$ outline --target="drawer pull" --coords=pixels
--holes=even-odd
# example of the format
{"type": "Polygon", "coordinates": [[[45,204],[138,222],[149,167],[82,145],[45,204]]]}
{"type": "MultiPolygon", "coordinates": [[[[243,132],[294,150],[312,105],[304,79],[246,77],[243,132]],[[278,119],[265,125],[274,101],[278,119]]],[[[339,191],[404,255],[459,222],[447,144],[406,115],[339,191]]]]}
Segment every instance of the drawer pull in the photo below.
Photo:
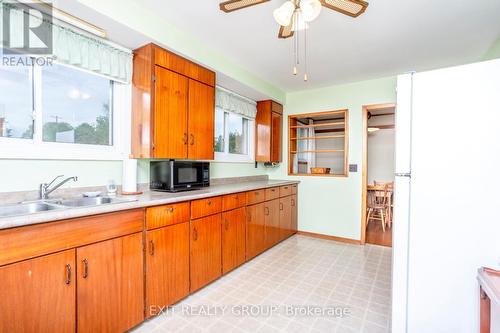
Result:
{"type": "Polygon", "coordinates": [[[151,247],[149,248],[151,249],[150,252],[151,256],[154,256],[155,254],[155,245],[154,240],[151,240],[150,243],[151,247]]]}
{"type": "Polygon", "coordinates": [[[72,284],[71,283],[72,271],[71,266],[72,265],[68,264],[66,266],[66,279],[65,283],[68,285],[72,284]]]}
{"type": "Polygon", "coordinates": [[[167,207],[167,212],[169,213],[173,213],[174,209],[173,207],[169,207],[168,209],[167,207]]]}
{"type": "Polygon", "coordinates": [[[211,200],[210,202],[209,200],[207,203],[208,206],[211,206],[212,204],[211,200]]]}
{"type": "Polygon", "coordinates": [[[196,241],[197,241],[198,237],[198,232],[196,226],[193,230],[193,240],[196,241]]]}
{"type": "Polygon", "coordinates": [[[288,186],[285,186],[284,189],[287,190],[288,190],[288,186]]]}
{"type": "Polygon", "coordinates": [[[275,189],[271,189],[272,192],[275,192],[277,190],[275,189]]]}
{"type": "Polygon", "coordinates": [[[83,262],[84,267],[83,272],[83,277],[84,279],[88,278],[88,259],[84,258],[82,262],[83,262]]]}

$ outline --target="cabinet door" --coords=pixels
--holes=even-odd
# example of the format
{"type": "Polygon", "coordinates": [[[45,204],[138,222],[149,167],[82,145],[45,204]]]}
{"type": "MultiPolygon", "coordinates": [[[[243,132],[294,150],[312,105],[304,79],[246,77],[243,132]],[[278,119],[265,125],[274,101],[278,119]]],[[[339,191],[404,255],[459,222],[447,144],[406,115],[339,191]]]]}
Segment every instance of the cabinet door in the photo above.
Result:
{"type": "Polygon", "coordinates": [[[188,122],[188,78],[158,66],[155,66],[155,73],[156,77],[155,94],[154,123],[154,158],[187,158],[188,144],[187,146],[188,132],[187,126],[188,122]]]}
{"type": "Polygon", "coordinates": [[[261,204],[252,205],[247,207],[247,213],[246,236],[246,259],[248,260],[258,255],[264,251],[266,246],[265,239],[265,218],[264,213],[265,207],[265,203],[259,203],[261,204]]]}
{"type": "Polygon", "coordinates": [[[258,109],[255,121],[256,127],[256,137],[255,156],[256,162],[269,162],[271,158],[271,128],[272,124],[271,115],[271,101],[259,101],[257,104],[257,109],[258,109]]]}
{"type": "Polygon", "coordinates": [[[82,247],[77,249],[78,279],[77,297],[78,301],[77,312],[77,332],[121,332],[126,331],[140,323],[144,317],[143,248],[142,232],[118,238],[82,247]]]}
{"type": "Polygon", "coordinates": [[[271,201],[265,202],[265,216],[266,238],[265,236],[266,242],[266,247],[269,248],[273,246],[279,242],[280,236],[280,221],[279,223],[280,217],[280,213],[279,206],[280,200],[276,199],[271,201]]]}
{"type": "Polygon", "coordinates": [[[291,227],[290,233],[293,234],[297,232],[298,230],[298,205],[297,196],[296,194],[291,197],[291,224],[290,229],[291,227]]]}
{"type": "Polygon", "coordinates": [[[0,267],[0,332],[75,332],[75,322],[76,300],[74,275],[75,271],[75,250],[69,250],[59,253],[0,267]]]}
{"type": "Polygon", "coordinates": [[[222,273],[224,274],[239,266],[245,262],[245,245],[246,241],[245,237],[246,207],[241,208],[223,213],[222,218],[222,273]]]}
{"type": "Polygon", "coordinates": [[[280,241],[288,238],[291,234],[292,225],[291,206],[291,198],[290,196],[284,197],[280,199],[279,207],[280,211],[279,224],[280,238],[279,236],[280,241]]]}
{"type": "Polygon", "coordinates": [[[211,216],[191,221],[190,236],[190,288],[191,292],[195,291],[215,280],[221,276],[221,214],[217,214],[211,216]]]}
{"type": "Polygon", "coordinates": [[[185,222],[147,232],[146,275],[146,316],[149,317],[158,314],[161,308],[175,303],[185,297],[189,294],[189,222],[185,222]]]}
{"type": "Polygon", "coordinates": [[[215,100],[215,88],[193,80],[189,80],[189,95],[188,130],[189,138],[188,159],[214,160],[214,134],[215,100]]]}
{"type": "Polygon", "coordinates": [[[281,162],[282,158],[282,115],[274,112],[273,111],[271,116],[272,120],[271,153],[271,162],[281,162]]]}

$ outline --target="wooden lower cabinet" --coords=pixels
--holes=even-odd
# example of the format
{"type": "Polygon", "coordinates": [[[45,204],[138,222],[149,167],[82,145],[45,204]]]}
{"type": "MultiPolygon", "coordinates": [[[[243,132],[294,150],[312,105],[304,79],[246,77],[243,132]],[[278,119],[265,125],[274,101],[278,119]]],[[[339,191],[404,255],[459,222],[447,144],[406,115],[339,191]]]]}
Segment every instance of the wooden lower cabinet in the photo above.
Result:
{"type": "Polygon", "coordinates": [[[146,239],[147,243],[146,262],[146,318],[159,314],[162,308],[173,304],[187,296],[189,292],[189,222],[186,222],[161,228],[147,232],[146,239]]]}
{"type": "Polygon", "coordinates": [[[280,230],[280,209],[279,211],[280,203],[280,199],[276,199],[269,201],[265,202],[265,208],[264,212],[265,216],[266,240],[266,247],[269,248],[273,246],[279,242],[281,233],[280,230]]]}
{"type": "Polygon", "coordinates": [[[298,201],[297,194],[291,196],[291,234],[293,234],[297,233],[298,229],[298,201]]]}
{"type": "Polygon", "coordinates": [[[265,209],[265,203],[260,203],[255,205],[247,206],[246,211],[247,215],[246,220],[247,220],[246,227],[246,260],[250,260],[261,253],[266,249],[266,245],[265,236],[266,234],[265,217],[264,213],[265,209]]]}
{"type": "Polygon", "coordinates": [[[190,228],[190,291],[193,292],[201,288],[220,277],[222,269],[221,242],[221,220],[222,214],[219,213],[208,217],[192,220],[190,228]]]}
{"type": "Polygon", "coordinates": [[[246,207],[241,208],[226,212],[222,214],[222,273],[225,274],[244,263],[246,258],[245,254],[246,232],[245,233],[246,225],[246,207]]]}
{"type": "Polygon", "coordinates": [[[75,274],[75,249],[66,251],[0,267],[0,332],[41,332],[75,332],[76,291],[75,274]]]}
{"type": "Polygon", "coordinates": [[[280,211],[279,212],[279,230],[280,234],[279,241],[283,240],[291,236],[292,232],[292,216],[291,197],[287,196],[280,199],[279,206],[280,211]]]}
{"type": "Polygon", "coordinates": [[[78,248],[76,253],[78,267],[77,272],[77,332],[122,332],[126,331],[142,322],[144,317],[143,234],[137,233],[131,235],[118,238],[78,248]]]}

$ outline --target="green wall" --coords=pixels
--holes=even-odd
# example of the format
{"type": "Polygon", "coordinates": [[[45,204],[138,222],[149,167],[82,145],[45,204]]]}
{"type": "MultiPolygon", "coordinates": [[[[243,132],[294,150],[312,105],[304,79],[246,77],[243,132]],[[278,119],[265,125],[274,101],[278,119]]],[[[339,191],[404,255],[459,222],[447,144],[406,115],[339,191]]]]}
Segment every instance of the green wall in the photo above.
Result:
{"type": "MultiPolygon", "coordinates": [[[[287,94],[287,101],[285,107],[284,128],[287,128],[287,115],[343,109],[349,109],[349,164],[358,164],[358,173],[350,173],[347,178],[317,177],[300,177],[287,175],[288,161],[284,161],[280,167],[268,172],[271,178],[300,180],[299,191],[299,230],[359,240],[361,229],[361,191],[362,179],[361,174],[362,152],[362,107],[366,105],[386,103],[392,103],[396,101],[396,77],[380,79],[287,94]]],[[[287,135],[285,130],[283,152],[288,152],[287,135]]]]}
{"type": "Polygon", "coordinates": [[[498,58],[500,58],[500,36],[496,41],[490,48],[482,60],[490,60],[498,58]]]}

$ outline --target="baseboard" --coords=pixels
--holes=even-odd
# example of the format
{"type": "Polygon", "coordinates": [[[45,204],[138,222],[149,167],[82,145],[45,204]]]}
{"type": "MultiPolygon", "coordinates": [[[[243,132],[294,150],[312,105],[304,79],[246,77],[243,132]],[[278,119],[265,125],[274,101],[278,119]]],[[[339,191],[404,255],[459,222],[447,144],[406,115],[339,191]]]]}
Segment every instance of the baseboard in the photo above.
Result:
{"type": "Polygon", "coordinates": [[[297,234],[314,238],[325,239],[340,242],[358,245],[361,245],[361,241],[359,240],[334,236],[321,234],[308,232],[302,231],[298,231],[297,234]]]}

